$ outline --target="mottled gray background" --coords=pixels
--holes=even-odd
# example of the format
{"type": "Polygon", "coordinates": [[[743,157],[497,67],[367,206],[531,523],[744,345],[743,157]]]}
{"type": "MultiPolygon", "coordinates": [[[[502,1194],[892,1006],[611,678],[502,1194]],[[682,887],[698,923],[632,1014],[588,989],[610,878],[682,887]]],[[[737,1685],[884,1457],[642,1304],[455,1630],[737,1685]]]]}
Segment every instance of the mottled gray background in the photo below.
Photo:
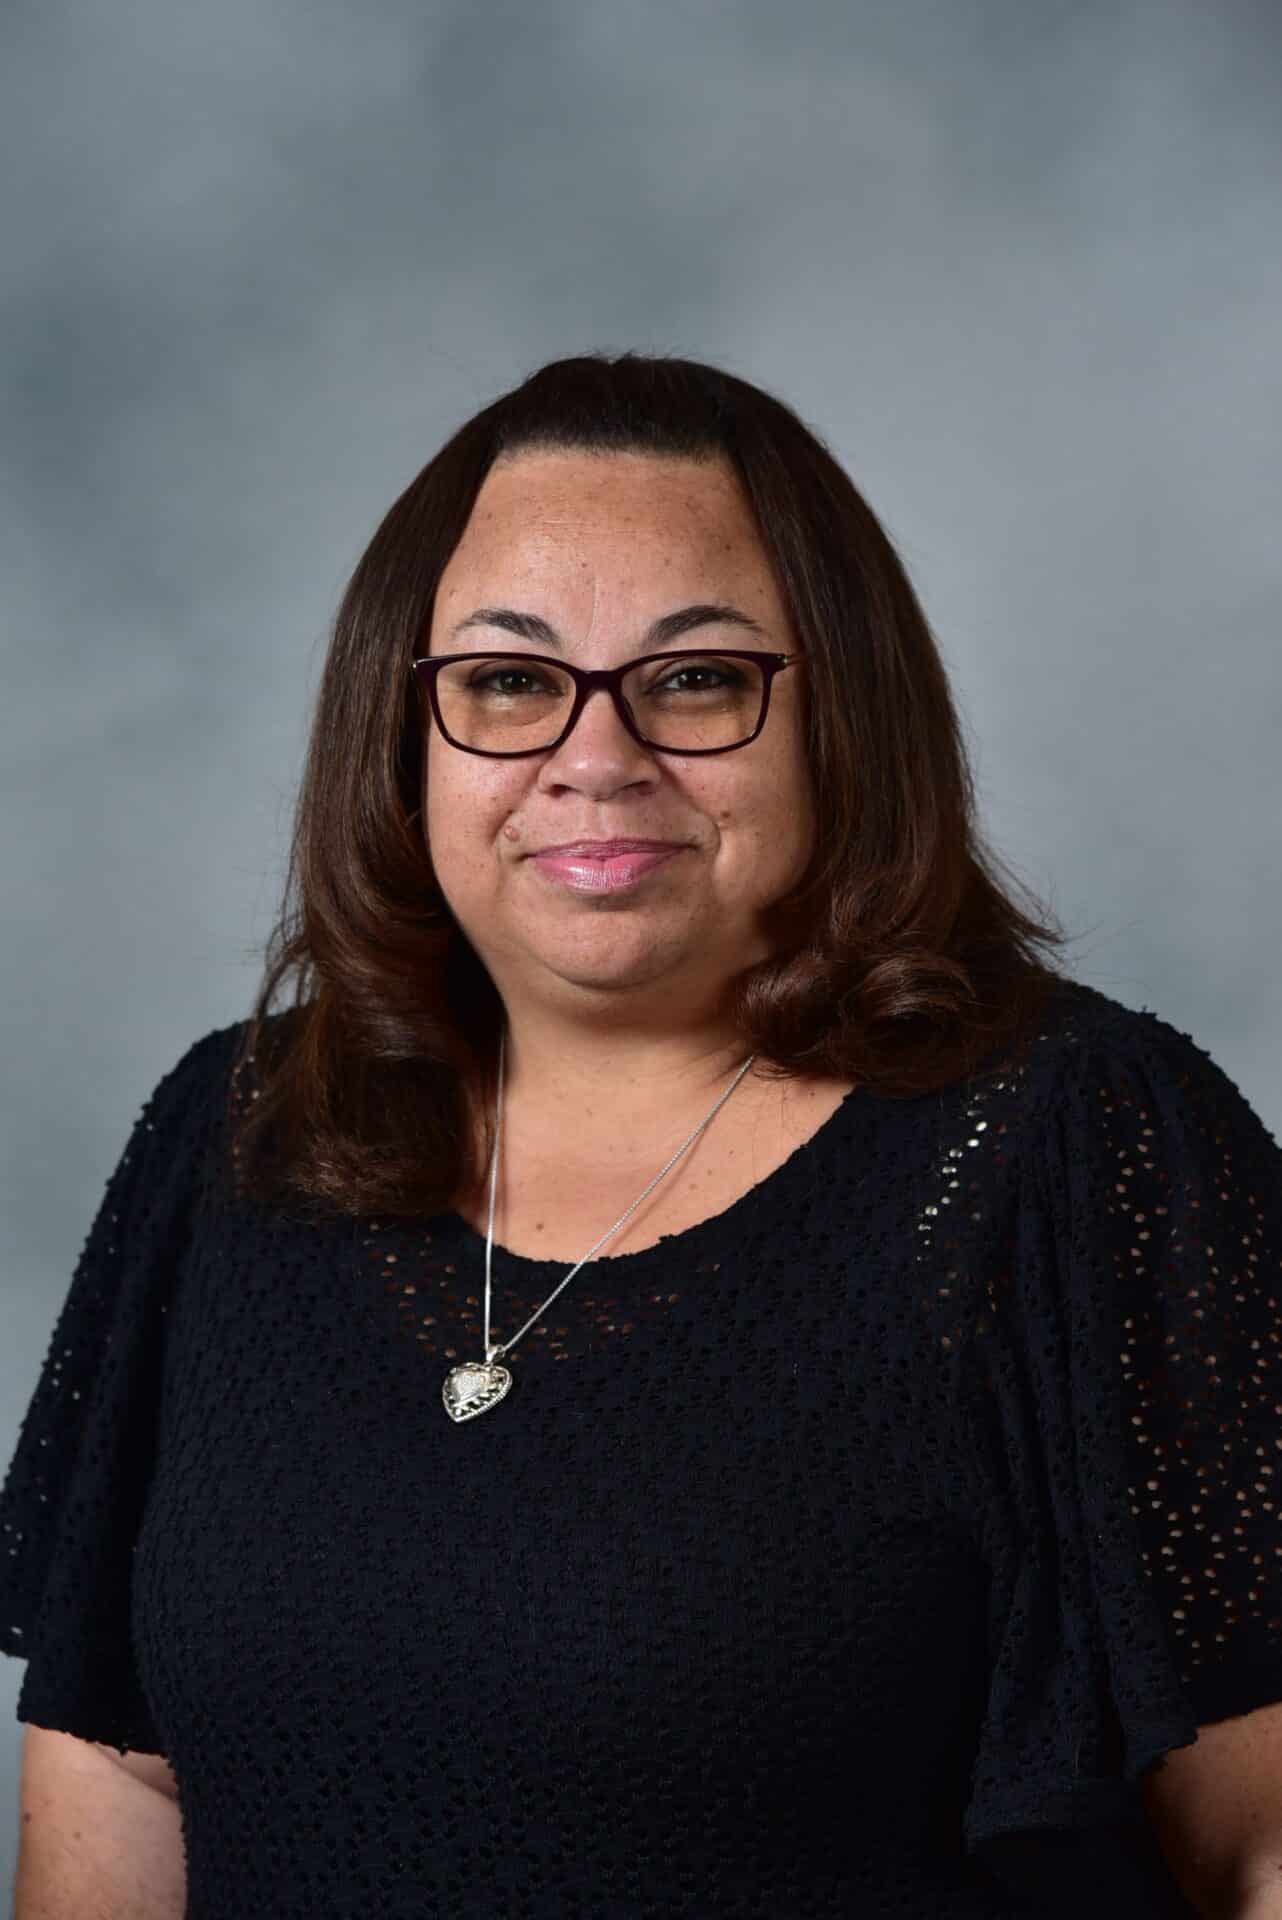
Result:
{"type": "MultiPolygon", "coordinates": [[[[337,593],[385,506],[461,420],[545,359],[592,348],[653,348],[713,359],[775,390],[827,437],[898,543],[942,643],[978,758],[986,827],[1015,867],[1084,938],[1072,957],[1078,976],[1193,1033],[1282,1131],[1279,661],[1279,36],[1269,6],[950,0],[948,5],[740,4],[223,0],[216,6],[29,0],[5,11],[0,63],[3,228],[4,939],[0,988],[6,1019],[0,1453],[11,1445],[102,1187],[148,1090],[196,1036],[246,1013],[279,885],[309,706],[337,593]]],[[[16,1805],[18,1661],[1,1661],[0,1802],[16,1805]]]]}

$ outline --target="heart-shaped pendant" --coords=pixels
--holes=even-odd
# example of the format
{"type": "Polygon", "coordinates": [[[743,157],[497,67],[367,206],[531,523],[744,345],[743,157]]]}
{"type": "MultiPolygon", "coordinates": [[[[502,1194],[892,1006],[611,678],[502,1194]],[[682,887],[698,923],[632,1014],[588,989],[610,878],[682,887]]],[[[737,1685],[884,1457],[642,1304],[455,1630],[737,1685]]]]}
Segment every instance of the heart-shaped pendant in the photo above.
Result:
{"type": "Polygon", "coordinates": [[[462,1364],[451,1369],[443,1384],[444,1405],[451,1419],[457,1423],[473,1418],[497,1404],[508,1392],[512,1384],[512,1374],[500,1364],[475,1362],[462,1364]]]}

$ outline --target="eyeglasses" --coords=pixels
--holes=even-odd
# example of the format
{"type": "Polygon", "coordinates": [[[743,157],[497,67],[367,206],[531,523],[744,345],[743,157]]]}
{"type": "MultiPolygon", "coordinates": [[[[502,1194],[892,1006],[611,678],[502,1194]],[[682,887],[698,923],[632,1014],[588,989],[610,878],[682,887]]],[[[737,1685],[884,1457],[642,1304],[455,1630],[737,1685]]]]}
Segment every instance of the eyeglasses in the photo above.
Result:
{"type": "Polygon", "coordinates": [[[586,670],[542,655],[483,652],[416,658],[410,672],[427,696],[440,733],[460,750],[492,757],[518,757],[557,748],[568,736],[592,691],[606,688],[627,731],[642,745],[680,754],[720,753],[750,744],[765,726],[774,675],[805,655],[733,650],[706,653],[689,651],[648,655],[611,669],[586,670]]]}

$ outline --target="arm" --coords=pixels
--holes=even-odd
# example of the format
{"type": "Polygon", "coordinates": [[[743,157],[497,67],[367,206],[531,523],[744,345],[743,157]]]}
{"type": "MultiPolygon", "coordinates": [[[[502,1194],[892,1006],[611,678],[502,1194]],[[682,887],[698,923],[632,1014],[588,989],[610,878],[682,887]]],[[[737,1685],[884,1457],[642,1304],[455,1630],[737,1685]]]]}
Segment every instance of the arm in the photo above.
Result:
{"type": "Polygon", "coordinates": [[[14,1920],[173,1920],[182,1920],[186,1905],[186,1863],[180,1807],[168,1767],[158,1756],[119,1753],[72,1735],[27,1724],[25,1729],[19,1795],[19,1851],[14,1890],[14,1920]]]}
{"type": "Polygon", "coordinates": [[[1167,1752],[1162,1768],[1139,1779],[1141,1796],[1159,1844],[1181,1885],[1199,1910],[1219,1920],[1282,1920],[1282,1701],[1200,1727],[1194,1744],[1167,1752]]]}

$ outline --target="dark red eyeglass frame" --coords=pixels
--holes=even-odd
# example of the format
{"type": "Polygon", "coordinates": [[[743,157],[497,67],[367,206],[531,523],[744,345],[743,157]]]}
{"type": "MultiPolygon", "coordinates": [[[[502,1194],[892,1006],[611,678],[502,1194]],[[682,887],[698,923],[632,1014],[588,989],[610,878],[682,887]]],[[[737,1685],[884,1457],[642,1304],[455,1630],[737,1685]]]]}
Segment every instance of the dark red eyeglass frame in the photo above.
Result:
{"type": "Polygon", "coordinates": [[[411,673],[421,693],[425,689],[441,736],[456,749],[486,757],[517,758],[555,751],[570,734],[590,693],[599,686],[608,690],[624,727],[638,743],[650,750],[682,756],[726,753],[747,745],[759,736],[768,716],[772,686],[776,672],[805,658],[803,653],[788,654],[716,647],[707,651],[720,657],[756,661],[763,673],[762,704],[757,724],[750,736],[726,746],[697,749],[659,746],[643,737],[622,694],[622,678],[639,665],[661,660],[699,659],[705,656],[696,649],[644,655],[611,669],[584,669],[555,657],[496,650],[420,657],[411,661],[411,673]],[[533,748],[503,752],[466,746],[451,737],[443,724],[437,697],[436,683],[438,670],[448,663],[486,659],[506,659],[547,665],[570,675],[575,683],[575,697],[564,728],[555,741],[533,748]]]}

